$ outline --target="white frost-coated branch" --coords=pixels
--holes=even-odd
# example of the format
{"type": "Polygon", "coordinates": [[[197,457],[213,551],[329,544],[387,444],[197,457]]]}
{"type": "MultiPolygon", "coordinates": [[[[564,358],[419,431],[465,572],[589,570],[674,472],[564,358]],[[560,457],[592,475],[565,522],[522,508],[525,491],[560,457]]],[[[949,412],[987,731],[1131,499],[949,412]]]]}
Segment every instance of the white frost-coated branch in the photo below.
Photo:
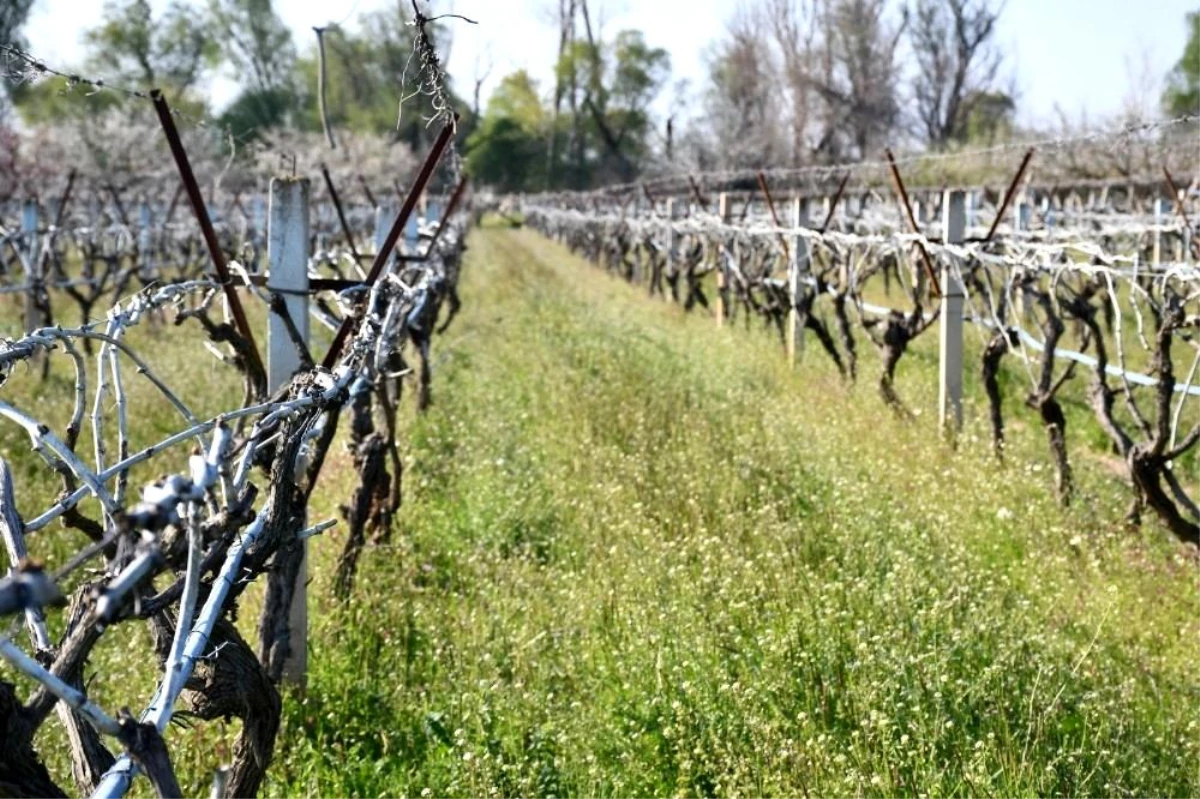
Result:
{"type": "Polygon", "coordinates": [[[117,721],[88,699],[82,692],[63,681],[21,650],[6,636],[0,636],[0,655],[21,673],[43,685],[59,699],[88,719],[99,731],[115,736],[120,733],[120,727],[117,721]]]}
{"type": "MultiPolygon", "coordinates": [[[[170,720],[178,695],[207,644],[212,631],[223,610],[224,602],[235,580],[245,551],[262,534],[270,507],[267,503],[241,537],[230,547],[220,571],[213,583],[210,593],[184,645],[175,680],[166,674],[141,721],[153,724],[162,732],[170,720]]],[[[127,791],[137,768],[128,755],[123,754],[110,768],[92,795],[93,799],[122,797],[127,791]]]]}
{"type": "Polygon", "coordinates": [[[337,523],[335,519],[329,519],[307,528],[297,533],[296,540],[302,540],[316,536],[333,527],[337,523]]]}
{"type": "MultiPolygon", "coordinates": [[[[39,351],[49,351],[58,343],[62,343],[70,356],[74,357],[78,354],[71,339],[88,339],[110,344],[129,358],[137,368],[137,373],[146,377],[182,415],[188,421],[194,424],[196,420],[189,408],[182,401],[150,368],[141,356],[123,341],[93,330],[91,325],[72,328],[41,328],[10,344],[0,354],[0,368],[7,368],[17,361],[26,359],[39,351]]],[[[82,356],[76,366],[82,368],[82,356]]],[[[83,384],[77,383],[77,393],[83,384]]],[[[82,420],[82,410],[78,416],[82,420]]]]}
{"type": "MultiPolygon", "coordinates": [[[[77,478],[77,487],[27,524],[13,526],[22,534],[42,528],[91,495],[97,496],[112,524],[94,551],[142,531],[138,547],[96,600],[91,624],[119,618],[162,565],[152,532],[169,523],[181,527],[187,538],[187,563],[177,588],[171,588],[171,610],[177,610],[176,626],[159,684],[141,719],[164,731],[198,658],[214,656],[210,637],[232,593],[246,577],[245,554],[262,536],[271,507],[257,508],[251,525],[229,531],[235,543],[224,537],[208,551],[202,533],[205,516],[247,502],[251,463],[287,429],[302,425],[305,445],[331,424],[352,386],[365,391],[395,348],[401,346],[417,311],[430,312],[437,295],[432,276],[443,269],[440,259],[432,258],[427,266],[405,271],[410,287],[397,279],[380,280],[371,294],[372,308],[354,307],[358,323],[333,371],[316,368],[296,378],[285,399],[234,410],[200,422],[126,343],[126,332],[154,309],[182,299],[199,288],[212,291],[210,282],[146,290],[112,308],[103,327],[45,328],[0,348],[0,371],[33,354],[61,348],[76,364],[75,403],[65,444],[31,414],[0,403],[0,414],[25,428],[38,452],[57,472],[77,478]],[[132,362],[187,419],[186,428],[131,454],[131,414],[128,373],[121,370],[132,362]],[[186,474],[170,474],[145,487],[137,504],[127,508],[126,486],[130,470],[176,444],[204,439],[213,433],[207,455],[191,455],[186,474]],[[87,366],[78,349],[79,340],[100,341],[93,404],[88,393],[87,366]],[[90,411],[96,464],[86,464],[74,452],[75,438],[90,411]],[[225,559],[209,586],[200,569],[205,554],[225,559]],[[241,419],[254,425],[244,439],[239,426],[236,441],[227,424],[241,419]]],[[[33,660],[5,645],[0,653],[63,700],[56,709],[86,708],[86,716],[105,732],[119,735],[121,726],[79,693],[46,679],[33,660]]],[[[138,768],[127,753],[104,778],[96,795],[118,795],[126,790],[138,768]]],[[[328,531],[336,523],[330,519],[293,533],[300,540],[328,531]]],[[[302,445],[293,468],[305,466],[311,448],[302,445]]]]}
{"type": "Polygon", "coordinates": [[[0,415],[9,419],[22,426],[30,437],[34,449],[54,468],[65,466],[99,499],[107,512],[114,513],[118,508],[114,499],[104,487],[97,475],[87,468],[69,448],[43,424],[6,403],[0,402],[0,415]]]}
{"type": "Polygon", "coordinates": [[[126,595],[139,585],[152,571],[163,563],[163,557],[157,547],[151,547],[134,558],[132,562],[115,578],[107,586],[96,601],[94,611],[99,623],[106,624],[112,621],[126,595]]]}
{"type": "Polygon", "coordinates": [[[188,632],[191,628],[201,580],[200,569],[203,545],[201,533],[200,502],[190,502],[187,523],[188,549],[188,558],[179,613],[176,620],[176,628],[169,655],[165,663],[163,680],[167,687],[167,696],[177,696],[181,690],[186,679],[183,675],[184,648],[188,632]]]}
{"type": "MultiPolygon", "coordinates": [[[[11,469],[6,461],[0,457],[0,528],[12,567],[16,568],[30,556],[25,541],[23,526],[17,512],[11,469]]],[[[34,647],[40,651],[49,651],[53,645],[46,626],[45,617],[39,604],[25,609],[26,622],[34,647]]]]}

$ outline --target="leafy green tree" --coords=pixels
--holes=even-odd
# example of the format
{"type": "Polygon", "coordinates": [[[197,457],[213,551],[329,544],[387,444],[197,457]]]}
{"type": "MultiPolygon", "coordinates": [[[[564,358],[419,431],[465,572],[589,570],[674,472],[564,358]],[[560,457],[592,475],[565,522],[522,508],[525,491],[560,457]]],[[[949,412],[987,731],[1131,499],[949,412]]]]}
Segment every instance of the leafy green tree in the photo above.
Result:
{"type": "Polygon", "coordinates": [[[535,82],[524,69],[504,77],[489,100],[485,113],[474,133],[467,140],[467,164],[473,178],[505,192],[533,189],[543,186],[546,157],[546,130],[548,115],[539,98],[535,82]]]}
{"type": "Polygon", "coordinates": [[[18,32],[25,22],[32,5],[33,0],[5,0],[0,6],[0,44],[13,44],[19,46],[23,46],[23,39],[18,32]]]}
{"type": "Polygon", "coordinates": [[[964,107],[969,109],[965,123],[955,135],[955,140],[962,144],[981,145],[991,145],[1008,137],[1014,129],[1015,102],[1011,95],[1002,91],[978,91],[967,94],[964,100],[964,107]]]}
{"type": "MultiPolygon", "coordinates": [[[[413,57],[413,29],[405,3],[398,3],[394,8],[364,14],[360,20],[361,33],[356,35],[334,28],[327,29],[324,37],[326,50],[326,92],[327,110],[332,127],[379,134],[408,144],[419,152],[427,148],[439,131],[427,126],[428,99],[423,97],[408,98],[417,88],[420,78],[420,63],[413,57]]],[[[319,63],[315,39],[297,64],[300,79],[295,124],[303,130],[319,131],[322,127],[317,102],[319,63]]],[[[452,105],[464,117],[460,124],[460,135],[466,136],[471,128],[468,105],[456,95],[451,96],[452,105]]],[[[441,42],[448,33],[443,27],[431,23],[427,28],[434,42],[441,42]]]]}
{"type": "Polygon", "coordinates": [[[290,84],[296,58],[296,52],[290,31],[275,11],[271,0],[210,0],[211,33],[219,43],[222,57],[231,64],[240,83],[251,90],[264,91],[279,88],[290,84]]]}
{"type": "Polygon", "coordinates": [[[649,136],[652,130],[648,108],[668,78],[670,70],[669,54],[663,49],[648,46],[641,31],[621,30],[610,43],[593,39],[589,25],[587,38],[575,40],[564,47],[556,67],[556,81],[571,111],[571,118],[562,118],[553,136],[566,140],[565,146],[554,146],[553,152],[560,154],[557,162],[551,164],[551,185],[582,188],[613,180],[629,180],[636,176],[641,163],[651,150],[649,136]]]}
{"type": "Polygon", "coordinates": [[[1186,15],[1189,37],[1182,56],[1168,77],[1168,82],[1163,98],[1164,107],[1169,115],[1176,116],[1200,113],[1200,12],[1191,12],[1186,15]]]}
{"type": "Polygon", "coordinates": [[[297,107],[297,95],[292,86],[268,89],[245,89],[222,112],[219,118],[220,125],[226,129],[239,141],[259,139],[264,132],[273,128],[286,127],[290,119],[295,116],[297,107]]]}
{"type": "MultiPolygon", "coordinates": [[[[0,4],[0,45],[8,44],[24,48],[25,43],[19,29],[24,25],[34,0],[3,0],[0,4]]],[[[8,96],[14,89],[14,83],[6,76],[0,76],[0,120],[4,119],[9,109],[8,96]]]]}
{"type": "MultiPolygon", "coordinates": [[[[173,0],[161,16],[155,17],[149,0],[109,0],[104,7],[104,22],[84,34],[84,41],[89,53],[80,72],[90,75],[100,74],[114,86],[141,90],[162,89],[175,108],[194,115],[203,113],[206,102],[195,90],[204,72],[216,62],[219,52],[202,19],[181,0],[173,0]]],[[[48,78],[25,87],[14,94],[14,101],[23,119],[31,123],[43,123],[75,117],[90,117],[127,103],[129,98],[117,92],[99,92],[82,103],[73,93],[69,82],[59,78],[48,78]]]]}
{"type": "Polygon", "coordinates": [[[107,0],[104,9],[105,21],[97,28],[87,32],[84,39],[91,52],[88,61],[89,69],[101,71],[114,81],[144,89],[161,88],[170,96],[181,97],[197,84],[206,68],[214,65],[220,54],[219,46],[206,28],[205,20],[181,0],[173,0],[160,18],[155,19],[149,0],[107,0]]]}
{"type": "Polygon", "coordinates": [[[209,0],[210,29],[213,37],[219,44],[222,61],[230,65],[243,90],[222,114],[221,122],[238,137],[259,135],[264,130],[286,124],[295,111],[298,101],[295,76],[297,55],[290,31],[275,11],[271,0],[209,0]]]}
{"type": "Polygon", "coordinates": [[[122,104],[122,96],[113,92],[100,92],[92,94],[85,102],[81,102],[78,92],[90,92],[89,89],[72,90],[64,79],[49,77],[32,82],[27,82],[13,88],[12,99],[22,120],[30,125],[42,125],[70,119],[91,117],[102,114],[122,104]]]}

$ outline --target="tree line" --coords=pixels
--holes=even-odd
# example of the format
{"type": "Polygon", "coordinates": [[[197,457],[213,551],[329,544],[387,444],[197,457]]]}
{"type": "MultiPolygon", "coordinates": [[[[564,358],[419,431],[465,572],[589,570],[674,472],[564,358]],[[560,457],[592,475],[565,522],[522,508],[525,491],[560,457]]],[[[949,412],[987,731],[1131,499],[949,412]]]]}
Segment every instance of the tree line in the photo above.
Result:
{"type": "MultiPolygon", "coordinates": [[[[639,30],[603,31],[589,0],[554,0],[558,47],[552,78],[544,87],[525,69],[504,76],[481,107],[482,76],[475,75],[470,100],[460,91],[450,99],[460,114],[460,139],[470,172],[478,181],[504,191],[587,188],[666,172],[821,165],[874,157],[888,144],[938,151],[999,143],[1016,136],[1017,93],[1008,79],[996,34],[1004,0],[744,0],[730,16],[720,37],[707,46],[707,73],[698,86],[672,85],[670,55],[639,30]],[[669,85],[674,100],[661,110],[669,85]]],[[[106,0],[103,23],[84,34],[85,56],[79,68],[132,87],[165,86],[174,105],[208,114],[204,80],[218,74],[236,79],[239,94],[214,116],[233,144],[260,139],[273,130],[322,131],[317,95],[320,64],[317,35],[301,46],[268,0],[172,0],[158,14],[147,0],[106,0]]],[[[389,8],[362,14],[355,32],[333,25],[320,31],[326,54],[326,110],[333,128],[367,134],[422,150],[431,136],[419,114],[402,114],[399,101],[416,88],[412,57],[410,0],[399,0],[389,8]]],[[[11,100],[26,124],[58,124],[123,109],[127,99],[109,92],[82,104],[64,93],[60,81],[11,85],[11,100]]],[[[1160,99],[1164,114],[1200,113],[1200,11],[1187,14],[1188,41],[1160,99]]],[[[0,12],[0,41],[16,41],[33,0],[11,0],[0,12]]],[[[453,30],[434,22],[434,40],[448,48],[453,30]]]]}
{"type": "MultiPolygon", "coordinates": [[[[173,0],[159,9],[148,0],[106,0],[101,23],[83,34],[84,55],[80,63],[66,66],[88,76],[102,76],[113,86],[141,90],[162,88],[173,106],[195,118],[211,118],[235,145],[252,142],[275,130],[322,131],[317,99],[320,60],[316,34],[302,45],[280,17],[272,0],[173,0]],[[211,109],[205,82],[218,76],[234,79],[239,90],[225,108],[211,109]]],[[[426,147],[437,133],[427,130],[420,113],[401,114],[399,99],[417,88],[419,68],[413,61],[413,16],[409,0],[398,0],[392,7],[360,14],[355,31],[333,24],[321,30],[326,57],[325,93],[327,114],[334,129],[371,134],[418,149],[426,147]]],[[[24,123],[31,126],[85,123],[108,113],[140,113],[145,107],[119,92],[102,92],[84,102],[63,89],[62,81],[9,82],[10,101],[24,123]]],[[[0,41],[23,44],[19,31],[33,4],[33,0],[15,0],[0,13],[0,41]]],[[[428,26],[436,42],[446,33],[435,21],[428,26]]],[[[454,98],[466,118],[472,116],[460,98],[454,98]]]]}

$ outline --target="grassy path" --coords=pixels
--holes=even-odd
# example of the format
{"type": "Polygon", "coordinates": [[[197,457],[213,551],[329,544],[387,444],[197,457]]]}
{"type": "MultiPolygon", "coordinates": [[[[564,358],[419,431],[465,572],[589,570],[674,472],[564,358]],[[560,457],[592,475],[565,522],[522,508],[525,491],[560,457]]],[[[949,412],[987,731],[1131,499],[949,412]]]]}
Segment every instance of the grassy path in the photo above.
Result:
{"type": "MultiPolygon", "coordinates": [[[[483,230],[470,239],[462,318],[435,351],[442,354],[430,414],[408,422],[406,502],[393,547],[367,551],[354,603],[316,607],[307,698],[287,703],[284,735],[266,793],[338,795],[1196,795],[1198,783],[1197,572],[1157,525],[1135,535],[1115,525],[1126,495],[1100,463],[1079,465],[1080,502],[1066,515],[1052,503],[1039,431],[1014,425],[1009,466],[997,468],[971,430],[957,454],[936,440],[927,415],[906,426],[886,416],[869,383],[847,390],[814,354],[801,376],[790,375],[774,341],[691,318],[597,272],[529,232],[483,230]]],[[[912,406],[928,408],[936,377],[916,353],[901,389],[912,406]]],[[[335,537],[315,544],[318,573],[311,597],[326,597],[335,537]]]]}

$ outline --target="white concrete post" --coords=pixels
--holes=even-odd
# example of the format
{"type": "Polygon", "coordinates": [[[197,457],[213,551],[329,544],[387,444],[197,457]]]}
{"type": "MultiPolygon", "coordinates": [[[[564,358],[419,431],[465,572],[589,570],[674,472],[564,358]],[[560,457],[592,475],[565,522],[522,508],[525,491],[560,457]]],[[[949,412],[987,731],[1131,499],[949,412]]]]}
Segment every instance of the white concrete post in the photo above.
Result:
{"type": "MultiPolygon", "coordinates": [[[[270,184],[268,241],[268,291],[281,291],[290,316],[305,343],[309,341],[308,278],[310,181],[305,178],[274,178],[270,184]]],[[[289,618],[291,652],[284,665],[283,674],[285,680],[301,686],[305,684],[307,665],[307,539],[302,562],[297,576],[289,618]]],[[[300,366],[300,357],[281,317],[271,312],[269,316],[268,343],[268,379],[271,392],[286,384],[300,366]]]]}
{"type": "Polygon", "coordinates": [[[785,342],[789,367],[794,368],[798,360],[802,358],[804,347],[804,329],[800,322],[797,306],[801,296],[801,281],[803,274],[809,269],[809,251],[807,238],[799,234],[800,230],[809,224],[808,200],[797,196],[791,203],[790,227],[798,232],[789,241],[791,258],[788,267],[788,283],[789,307],[787,330],[785,342]]]}
{"type": "MultiPolygon", "coordinates": [[[[375,253],[380,252],[394,222],[397,213],[393,204],[388,200],[382,200],[380,204],[376,209],[374,235],[375,253]]],[[[394,253],[389,259],[389,270],[395,262],[394,253]]]]}
{"type": "Polygon", "coordinates": [[[38,307],[38,296],[41,290],[41,278],[39,258],[38,217],[39,213],[38,204],[35,199],[24,200],[22,208],[21,228],[25,243],[26,255],[28,259],[25,301],[25,331],[29,332],[42,326],[43,317],[38,307]]]}
{"type": "MultiPolygon", "coordinates": [[[[1192,239],[1193,231],[1191,226],[1184,226],[1180,247],[1182,251],[1181,256],[1178,260],[1182,261],[1183,263],[1190,264],[1192,260],[1192,239]]],[[[1186,189],[1180,188],[1177,194],[1178,202],[1180,207],[1186,208],[1187,200],[1186,189]]]]}
{"type": "Polygon", "coordinates": [[[1022,193],[1013,204],[1013,227],[1015,231],[1024,231],[1028,229],[1028,204],[1024,195],[1022,193]]]}
{"type": "Polygon", "coordinates": [[[262,243],[263,232],[266,228],[266,218],[264,198],[261,194],[256,193],[251,200],[251,214],[253,221],[253,240],[257,248],[262,243]]]}
{"type": "Polygon", "coordinates": [[[152,247],[152,219],[149,203],[144,200],[139,204],[138,219],[138,264],[139,276],[145,283],[153,278],[152,247]]]}
{"type": "MultiPolygon", "coordinates": [[[[723,261],[724,255],[718,247],[716,270],[717,291],[716,306],[716,321],[717,327],[723,327],[729,310],[725,307],[724,296],[727,284],[727,277],[723,261]]],[[[723,224],[730,224],[732,211],[727,192],[720,192],[718,199],[718,213],[723,224]]]]}
{"type": "Polygon", "coordinates": [[[1154,221],[1155,230],[1153,234],[1152,243],[1152,265],[1157,268],[1161,261],[1162,238],[1161,233],[1157,228],[1162,224],[1163,210],[1164,201],[1160,198],[1153,199],[1154,221]]]}
{"type": "MultiPolygon", "coordinates": [[[[678,267],[676,250],[677,246],[677,235],[672,227],[669,227],[665,241],[666,250],[664,282],[667,274],[674,274],[678,267]]],[[[678,205],[675,199],[668,197],[665,201],[665,216],[669,223],[673,223],[678,215],[678,205]]]]}
{"type": "MultiPolygon", "coordinates": [[[[406,248],[406,254],[412,255],[417,253],[419,237],[419,220],[417,214],[414,213],[409,216],[405,226],[403,237],[406,248]]],[[[392,219],[396,218],[393,213],[392,219]]]]}
{"type": "MultiPolygon", "coordinates": [[[[954,434],[961,430],[963,419],[962,399],[963,393],[963,325],[964,289],[956,274],[947,266],[943,266],[941,282],[942,294],[940,320],[939,397],[939,419],[942,430],[954,434]]],[[[943,241],[952,244],[962,243],[965,238],[966,220],[964,191],[948,191],[943,204],[943,241]]]]}

